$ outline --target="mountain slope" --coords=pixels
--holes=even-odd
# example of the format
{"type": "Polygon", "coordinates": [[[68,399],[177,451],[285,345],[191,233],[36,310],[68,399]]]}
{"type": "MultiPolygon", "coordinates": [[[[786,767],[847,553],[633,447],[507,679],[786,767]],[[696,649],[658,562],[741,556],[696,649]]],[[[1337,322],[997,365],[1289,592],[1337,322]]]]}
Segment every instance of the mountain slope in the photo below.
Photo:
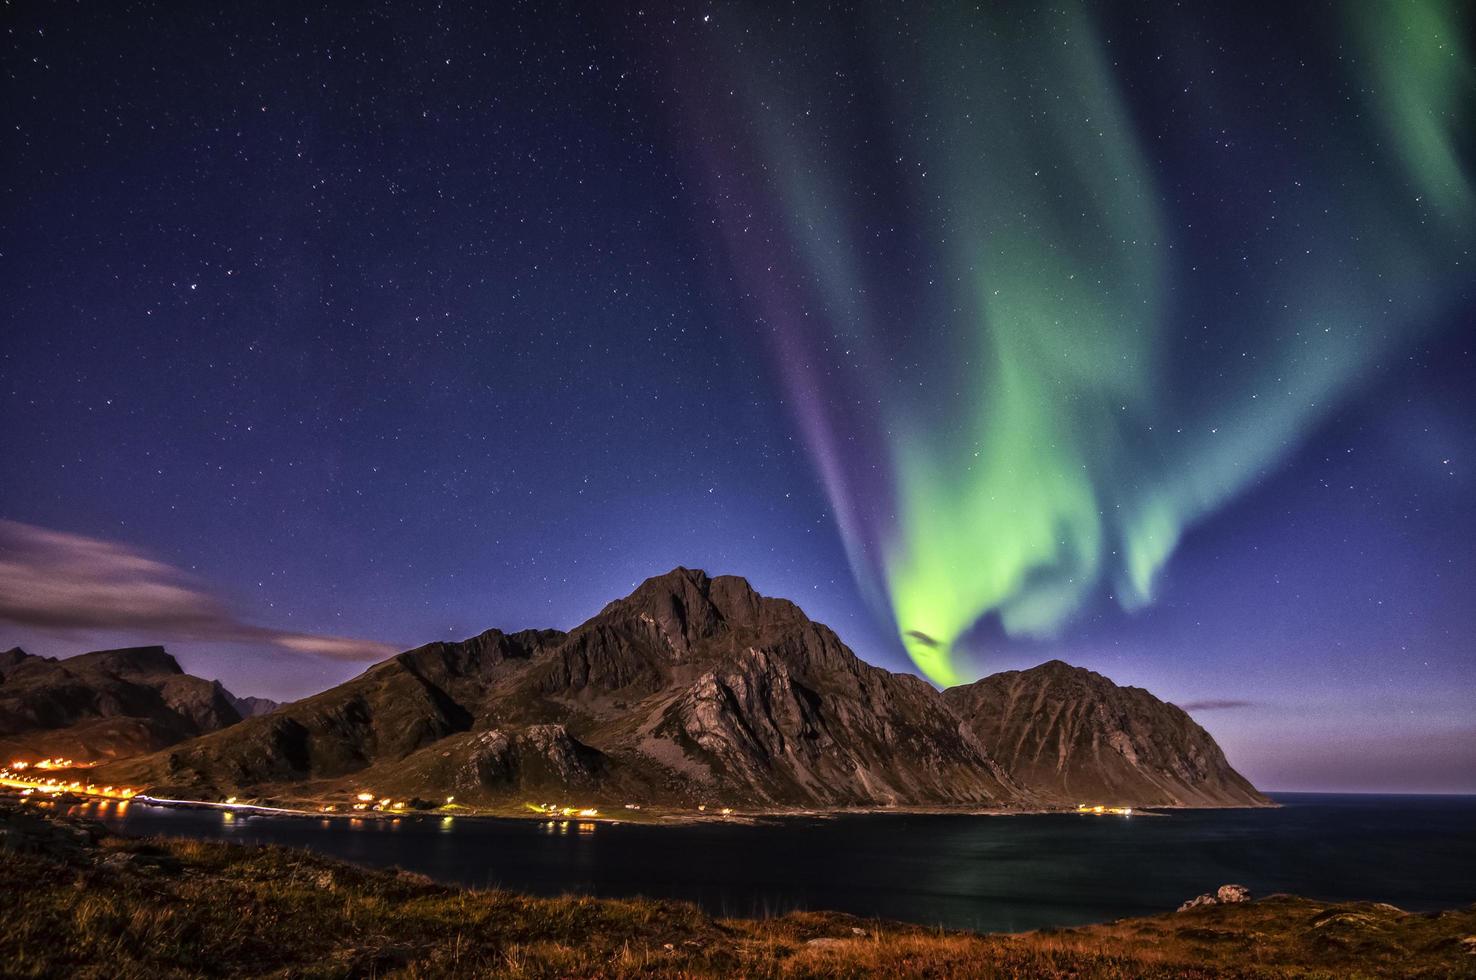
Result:
{"type": "Polygon", "coordinates": [[[740,578],[680,569],[648,581],[566,635],[555,631],[504,634],[494,630],[460,644],[433,644],[398,656],[331,690],[166,752],[111,768],[107,779],[205,793],[240,794],[295,789],[331,795],[362,786],[397,795],[441,796],[453,792],[466,802],[505,802],[578,787],[591,799],[753,805],[1008,804],[1025,798],[932,688],[915,676],[893,674],[862,662],[825,626],[811,622],[792,602],[760,596],[740,578]]]}
{"type": "Polygon", "coordinates": [[[1004,672],[943,692],[945,698],[1013,778],[1047,800],[1068,804],[1081,802],[1134,806],[1174,805],[1195,806],[1267,805],[1269,801],[1231,767],[1214,739],[1185,712],[1139,688],[1120,687],[1101,675],[1055,660],[1029,670],[1004,672]]]}
{"type": "Polygon", "coordinates": [[[0,654],[0,753],[6,760],[62,756],[83,760],[128,756],[156,749],[237,723],[241,716],[231,695],[217,683],[186,674],[172,656],[158,646],[99,651],[61,660],[30,655],[17,648],[0,654]]]}

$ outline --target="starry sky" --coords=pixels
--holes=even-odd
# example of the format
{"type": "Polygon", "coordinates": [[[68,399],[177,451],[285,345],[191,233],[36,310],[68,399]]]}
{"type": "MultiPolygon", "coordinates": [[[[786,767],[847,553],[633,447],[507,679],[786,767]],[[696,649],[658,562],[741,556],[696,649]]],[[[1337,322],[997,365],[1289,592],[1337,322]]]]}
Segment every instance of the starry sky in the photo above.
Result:
{"type": "Polygon", "coordinates": [[[679,564],[747,576],[761,592],[793,598],[871,662],[950,684],[1060,656],[1186,707],[1261,788],[1476,792],[1476,81],[1464,6],[1442,0],[1356,5],[1311,1],[1270,12],[1144,4],[959,6],[579,5],[15,5],[6,9],[3,64],[8,106],[0,178],[0,644],[56,656],[122,643],[165,642],[189,669],[242,693],[294,699],[343,680],[394,650],[498,627],[573,626],[646,577],[679,564]]]}

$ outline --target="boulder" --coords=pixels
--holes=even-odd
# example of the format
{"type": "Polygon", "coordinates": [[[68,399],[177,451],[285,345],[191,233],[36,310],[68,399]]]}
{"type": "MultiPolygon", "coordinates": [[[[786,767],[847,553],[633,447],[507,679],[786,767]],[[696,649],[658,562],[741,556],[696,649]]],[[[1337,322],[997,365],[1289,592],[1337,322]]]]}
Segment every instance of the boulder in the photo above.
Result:
{"type": "Polygon", "coordinates": [[[1214,895],[1208,894],[1202,894],[1183,903],[1177,910],[1179,912],[1184,912],[1197,907],[1202,906],[1219,904],[1218,900],[1214,895]]]}
{"type": "Polygon", "coordinates": [[[1224,884],[1217,890],[1216,897],[1219,903],[1237,903],[1249,901],[1251,897],[1249,890],[1244,885],[1234,884],[1224,884]]]}

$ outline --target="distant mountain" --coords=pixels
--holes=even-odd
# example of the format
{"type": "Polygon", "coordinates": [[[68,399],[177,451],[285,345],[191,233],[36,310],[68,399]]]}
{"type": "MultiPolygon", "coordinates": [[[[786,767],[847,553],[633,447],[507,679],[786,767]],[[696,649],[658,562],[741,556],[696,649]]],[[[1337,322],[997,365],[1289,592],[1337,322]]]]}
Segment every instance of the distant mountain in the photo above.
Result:
{"type": "Polygon", "coordinates": [[[248,696],[241,697],[233,695],[226,691],[226,696],[242,718],[253,717],[270,713],[280,707],[281,703],[267,698],[248,696]]]}
{"type": "Polygon", "coordinates": [[[124,757],[147,752],[232,725],[242,719],[234,698],[216,682],[189,675],[161,646],[98,651],[62,660],[30,655],[17,647],[0,654],[0,758],[5,761],[63,756],[80,761],[124,757]]]}
{"type": "Polygon", "coordinates": [[[1081,802],[1137,806],[1170,805],[1201,806],[1265,805],[1271,802],[1231,767],[1214,739],[1181,709],[1139,688],[1118,686],[1102,675],[1055,660],[1028,670],[1004,672],[943,692],[945,699],[1015,780],[1046,800],[1068,804],[1081,802]]]}
{"type": "Polygon", "coordinates": [[[489,803],[580,793],[580,799],[750,806],[1009,805],[1029,800],[930,686],[916,676],[891,673],[861,662],[827,627],[812,622],[787,600],[761,597],[742,579],[680,569],[648,581],[573,631],[488,632],[461,643],[434,643],[394,657],[341,686],[166,751],[111,767],[106,779],[201,794],[328,793],[371,787],[375,792],[489,803]]]}

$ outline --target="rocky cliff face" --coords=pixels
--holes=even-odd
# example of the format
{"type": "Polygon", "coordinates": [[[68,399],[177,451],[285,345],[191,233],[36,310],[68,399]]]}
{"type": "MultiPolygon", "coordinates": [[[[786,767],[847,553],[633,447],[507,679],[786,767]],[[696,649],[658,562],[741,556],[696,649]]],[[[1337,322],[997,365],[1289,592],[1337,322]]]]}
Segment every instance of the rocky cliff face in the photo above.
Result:
{"type": "Polygon", "coordinates": [[[1010,775],[1045,799],[1064,804],[1085,803],[1134,806],[1177,805],[1191,806],[1264,805],[1270,802],[1231,767],[1212,737],[1185,712],[1139,688],[1121,687],[1099,674],[1054,660],[1029,670],[1000,673],[944,692],[943,696],[1010,775]]]}
{"type": "Polygon", "coordinates": [[[434,644],[397,656],[337,688],[168,751],[112,769],[106,778],[196,791],[248,793],[309,781],[318,789],[372,784],[379,791],[432,798],[453,793],[467,802],[501,802],[577,788],[589,799],[746,805],[1011,804],[1029,798],[990,758],[986,750],[924,681],[869,666],[790,602],[760,596],[742,579],[680,569],[651,580],[572,631],[487,632],[460,644],[434,644]]]}
{"type": "Polygon", "coordinates": [[[149,751],[234,724],[241,719],[232,696],[217,683],[187,674],[161,646],[99,651],[61,660],[30,655],[17,648],[0,655],[0,753],[6,760],[63,756],[82,760],[127,756],[149,751]]]}

